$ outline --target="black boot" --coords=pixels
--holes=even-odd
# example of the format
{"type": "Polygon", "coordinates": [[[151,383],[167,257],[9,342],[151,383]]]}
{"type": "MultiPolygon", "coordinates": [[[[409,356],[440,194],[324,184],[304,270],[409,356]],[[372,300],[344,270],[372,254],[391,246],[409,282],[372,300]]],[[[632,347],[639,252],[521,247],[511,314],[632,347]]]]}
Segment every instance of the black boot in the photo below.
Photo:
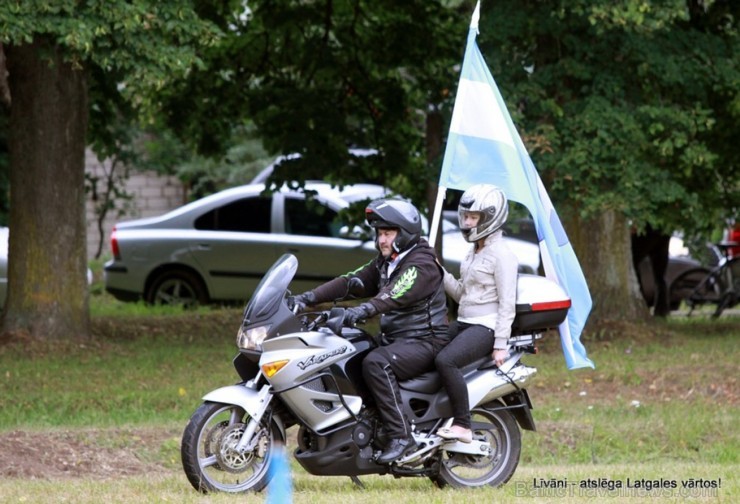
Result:
{"type": "Polygon", "coordinates": [[[377,463],[382,464],[387,464],[391,463],[416,449],[417,445],[413,437],[405,439],[392,439],[386,448],[377,459],[377,463]]]}

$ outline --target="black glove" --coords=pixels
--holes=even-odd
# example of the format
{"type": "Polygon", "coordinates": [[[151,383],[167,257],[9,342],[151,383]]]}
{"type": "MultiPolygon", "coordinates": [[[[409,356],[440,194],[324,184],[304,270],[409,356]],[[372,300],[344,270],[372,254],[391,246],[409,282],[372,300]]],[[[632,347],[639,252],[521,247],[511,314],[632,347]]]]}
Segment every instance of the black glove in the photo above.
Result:
{"type": "Polygon", "coordinates": [[[374,315],[375,311],[371,304],[365,303],[357,307],[352,307],[345,309],[345,312],[343,320],[343,325],[351,327],[355,325],[358,321],[366,319],[374,315]]]}
{"type": "Polygon", "coordinates": [[[305,310],[307,306],[311,306],[317,303],[315,301],[315,294],[311,291],[309,291],[296,296],[291,296],[287,298],[287,304],[289,309],[295,313],[301,312],[305,310]]]}

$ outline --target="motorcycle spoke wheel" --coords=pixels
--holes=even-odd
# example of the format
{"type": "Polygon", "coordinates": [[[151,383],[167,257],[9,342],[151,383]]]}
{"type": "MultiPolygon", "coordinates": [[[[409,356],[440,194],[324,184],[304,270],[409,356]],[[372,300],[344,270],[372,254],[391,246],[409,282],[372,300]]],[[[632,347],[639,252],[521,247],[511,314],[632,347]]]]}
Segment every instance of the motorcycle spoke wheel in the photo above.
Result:
{"type": "Polygon", "coordinates": [[[232,405],[205,403],[194,413],[183,434],[181,453],[184,471],[193,487],[203,493],[214,492],[226,492],[233,493],[262,490],[269,481],[269,467],[272,451],[279,436],[277,429],[271,428],[264,424],[259,426],[255,434],[256,442],[251,450],[241,453],[234,449],[243,435],[250,418],[242,409],[232,405]]]}
{"type": "Polygon", "coordinates": [[[469,487],[492,486],[496,487],[505,484],[512,476],[518,465],[521,449],[521,435],[515,420],[509,411],[505,410],[497,411],[491,411],[483,409],[474,409],[471,413],[473,425],[473,439],[489,443],[491,449],[488,453],[477,456],[443,451],[441,459],[439,474],[431,479],[440,487],[451,486],[456,488],[469,487]]]}

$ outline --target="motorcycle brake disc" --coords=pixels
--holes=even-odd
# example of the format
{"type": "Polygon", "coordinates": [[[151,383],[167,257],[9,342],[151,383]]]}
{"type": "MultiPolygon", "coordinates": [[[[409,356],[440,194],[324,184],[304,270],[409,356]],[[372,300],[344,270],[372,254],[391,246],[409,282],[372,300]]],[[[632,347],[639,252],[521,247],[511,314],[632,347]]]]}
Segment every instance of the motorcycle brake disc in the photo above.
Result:
{"type": "Polygon", "coordinates": [[[241,423],[237,423],[224,428],[221,432],[220,438],[218,442],[218,449],[215,454],[220,467],[224,470],[231,473],[240,473],[250,464],[255,455],[254,452],[239,453],[235,448],[245,431],[246,425],[241,423]]]}

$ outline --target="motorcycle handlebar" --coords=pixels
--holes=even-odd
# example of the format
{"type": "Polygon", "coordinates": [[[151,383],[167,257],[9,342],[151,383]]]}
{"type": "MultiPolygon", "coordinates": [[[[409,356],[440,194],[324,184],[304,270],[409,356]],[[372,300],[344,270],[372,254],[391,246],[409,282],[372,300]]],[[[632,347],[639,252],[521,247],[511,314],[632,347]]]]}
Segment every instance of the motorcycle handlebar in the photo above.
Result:
{"type": "MultiPolygon", "coordinates": [[[[311,313],[316,317],[311,320],[306,322],[306,329],[310,331],[316,330],[321,325],[325,326],[338,336],[343,336],[342,329],[345,325],[345,307],[334,307],[330,310],[311,313]]],[[[365,323],[366,319],[361,319],[351,326],[353,327],[365,323]]]]}

